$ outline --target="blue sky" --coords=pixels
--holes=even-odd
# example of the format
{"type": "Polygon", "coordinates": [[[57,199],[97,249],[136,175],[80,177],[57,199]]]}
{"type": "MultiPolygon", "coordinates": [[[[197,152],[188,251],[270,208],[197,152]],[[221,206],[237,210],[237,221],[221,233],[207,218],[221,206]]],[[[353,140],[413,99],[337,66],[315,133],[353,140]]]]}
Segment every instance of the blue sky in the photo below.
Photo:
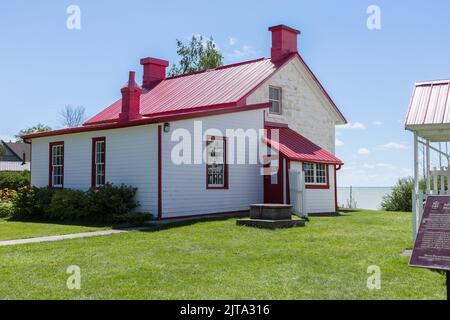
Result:
{"type": "Polygon", "coordinates": [[[135,1],[73,1],[1,1],[0,6],[0,38],[2,43],[0,53],[0,137],[7,139],[23,128],[41,122],[57,128],[59,124],[58,111],[67,104],[84,106],[90,117],[120,96],[120,87],[127,79],[127,70],[137,70],[137,79],[141,78],[140,57],[150,56],[177,61],[175,39],[186,39],[193,34],[212,35],[225,57],[226,64],[270,55],[270,34],[266,27],[282,23],[301,30],[299,41],[299,51],[350,122],[348,128],[337,130],[338,146],[335,153],[347,163],[339,174],[339,186],[391,186],[398,177],[412,174],[412,134],[403,130],[403,120],[415,81],[450,78],[450,40],[449,1],[378,1],[351,0],[341,1],[135,1]],[[81,8],[81,30],[67,30],[66,25],[66,9],[73,3],[81,8]],[[366,26],[368,6],[374,4],[381,8],[381,30],[369,30],[366,26]]]}

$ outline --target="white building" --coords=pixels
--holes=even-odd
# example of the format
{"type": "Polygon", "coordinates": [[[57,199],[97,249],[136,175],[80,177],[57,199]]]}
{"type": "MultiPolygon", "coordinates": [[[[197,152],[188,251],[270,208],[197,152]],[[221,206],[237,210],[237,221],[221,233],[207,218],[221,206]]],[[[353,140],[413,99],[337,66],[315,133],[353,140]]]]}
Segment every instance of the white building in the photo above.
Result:
{"type": "Polygon", "coordinates": [[[271,57],[258,59],[199,72],[166,78],[167,61],[153,58],[140,59],[144,69],[142,87],[137,85],[132,71],[127,84],[120,90],[123,97],[87,121],[82,127],[65,129],[27,135],[22,137],[32,144],[32,185],[85,189],[106,183],[127,184],[138,188],[137,198],[141,206],[138,210],[151,212],[159,218],[247,211],[250,203],[290,203],[293,196],[289,177],[305,179],[302,202],[303,209],[309,213],[335,213],[337,209],[336,188],[336,172],[343,163],[334,156],[335,125],[345,124],[346,120],[322,86],[297,52],[298,31],[283,25],[268,28],[272,33],[271,57]],[[270,175],[263,175],[265,161],[253,161],[263,149],[267,149],[266,144],[271,146],[270,166],[279,168],[270,175]],[[201,156],[206,149],[206,158],[201,156]]]}

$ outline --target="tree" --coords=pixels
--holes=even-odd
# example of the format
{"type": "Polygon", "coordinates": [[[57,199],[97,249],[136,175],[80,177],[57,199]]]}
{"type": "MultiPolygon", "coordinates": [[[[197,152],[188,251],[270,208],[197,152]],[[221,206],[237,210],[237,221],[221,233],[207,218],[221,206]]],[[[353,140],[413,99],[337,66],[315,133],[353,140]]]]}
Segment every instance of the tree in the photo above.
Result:
{"type": "MultiPolygon", "coordinates": [[[[412,209],[412,192],[414,188],[414,179],[410,177],[406,178],[399,179],[395,186],[392,189],[391,193],[384,196],[381,205],[382,209],[389,211],[403,211],[410,212],[412,209]]],[[[422,179],[419,183],[419,189],[424,190],[426,187],[426,182],[422,179]]]]}
{"type": "Polygon", "coordinates": [[[206,40],[201,36],[197,36],[193,35],[189,43],[185,44],[181,41],[177,39],[177,53],[180,57],[179,65],[174,64],[169,72],[169,76],[173,76],[183,74],[215,68],[223,65],[223,56],[218,50],[214,42],[212,37],[206,40]]]}
{"type": "Polygon", "coordinates": [[[4,146],[3,145],[3,144],[0,140],[1,145],[0,143],[0,157],[4,156],[6,154],[6,150],[4,146]]]}
{"type": "Polygon", "coordinates": [[[61,123],[62,125],[69,128],[73,127],[77,127],[81,126],[86,119],[85,112],[85,108],[82,106],[72,107],[71,105],[67,105],[60,111],[61,123]]]}
{"type": "Polygon", "coordinates": [[[21,137],[20,136],[22,135],[29,134],[37,132],[42,132],[52,130],[49,126],[38,123],[40,124],[35,125],[35,126],[20,130],[18,134],[16,135],[15,136],[17,140],[18,141],[22,141],[21,137]]]}

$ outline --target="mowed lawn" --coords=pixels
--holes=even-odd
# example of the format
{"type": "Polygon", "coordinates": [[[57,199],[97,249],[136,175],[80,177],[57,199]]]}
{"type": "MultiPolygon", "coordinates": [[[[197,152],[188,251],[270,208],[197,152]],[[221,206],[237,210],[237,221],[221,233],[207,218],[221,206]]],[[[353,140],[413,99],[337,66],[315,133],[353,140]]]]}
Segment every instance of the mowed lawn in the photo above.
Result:
{"type": "Polygon", "coordinates": [[[339,217],[313,217],[306,227],[274,231],[235,226],[235,219],[201,222],[155,231],[137,231],[109,236],[6,247],[0,247],[0,298],[5,299],[445,299],[445,277],[437,272],[407,267],[408,257],[399,256],[405,249],[411,247],[410,214],[362,211],[343,214],[339,217]],[[69,290],[66,285],[67,277],[66,270],[69,265],[78,265],[81,269],[81,290],[69,290]],[[366,285],[368,276],[367,267],[375,264],[381,268],[381,290],[369,290],[366,285]]]}
{"type": "Polygon", "coordinates": [[[109,229],[111,227],[105,227],[85,226],[65,224],[51,223],[31,222],[11,221],[0,218],[0,241],[17,239],[30,238],[52,235],[60,235],[74,233],[94,231],[109,229]]]}

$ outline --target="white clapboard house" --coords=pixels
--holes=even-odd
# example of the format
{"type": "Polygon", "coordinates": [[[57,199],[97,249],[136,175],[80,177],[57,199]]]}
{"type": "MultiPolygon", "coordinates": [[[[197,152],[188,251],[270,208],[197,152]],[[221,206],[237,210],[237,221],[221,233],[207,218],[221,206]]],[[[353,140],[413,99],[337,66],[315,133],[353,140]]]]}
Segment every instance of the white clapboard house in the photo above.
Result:
{"type": "Polygon", "coordinates": [[[140,87],[135,81],[134,72],[130,72],[129,80],[121,90],[122,97],[79,127],[25,135],[24,139],[32,145],[31,181],[33,185],[41,187],[86,189],[107,183],[132,185],[138,188],[137,199],[140,203],[139,211],[151,212],[160,219],[194,215],[227,213],[247,210],[251,203],[294,203],[308,213],[333,213],[337,211],[336,173],[343,163],[334,156],[335,127],[347,121],[297,51],[297,38],[300,32],[284,25],[269,27],[272,34],[271,58],[263,58],[173,77],[166,77],[167,61],[154,58],[143,58],[140,62],[143,67],[143,80],[140,87]],[[258,162],[252,161],[262,148],[270,151],[270,157],[258,157],[258,162]],[[245,135],[244,144],[238,151],[236,140],[245,135]],[[263,133],[257,136],[258,143],[254,144],[254,132],[263,133]],[[232,136],[228,132],[241,133],[232,136]],[[185,134],[193,135],[189,140],[185,134]],[[271,168],[267,169],[267,159],[271,168]]]}

